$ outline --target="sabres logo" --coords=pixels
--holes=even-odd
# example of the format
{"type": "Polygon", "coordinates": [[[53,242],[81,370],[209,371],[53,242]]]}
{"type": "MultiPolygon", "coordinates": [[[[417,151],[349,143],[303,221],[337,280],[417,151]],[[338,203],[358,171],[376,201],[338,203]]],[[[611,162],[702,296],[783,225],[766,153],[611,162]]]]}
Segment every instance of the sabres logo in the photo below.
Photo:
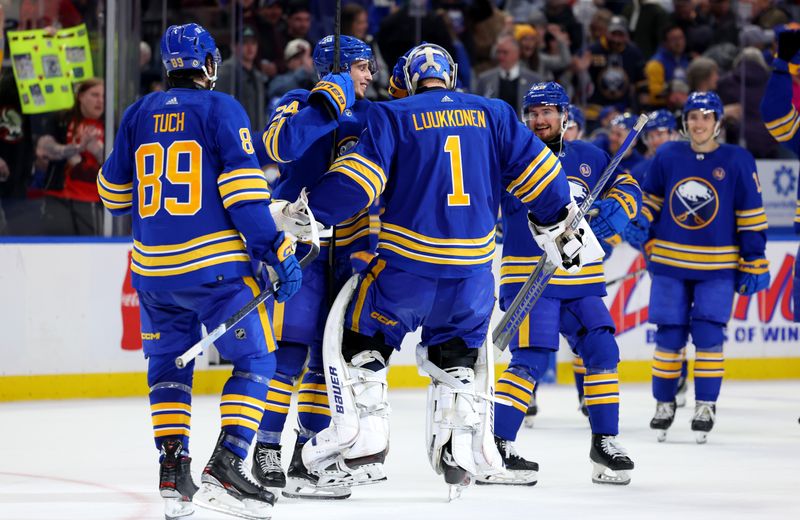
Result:
{"type": "Polygon", "coordinates": [[[582,163],[579,167],[579,170],[581,174],[585,177],[589,177],[590,176],[592,171],[590,166],[586,163],[582,163]]]}
{"type": "Polygon", "coordinates": [[[590,192],[588,185],[585,181],[579,178],[570,176],[568,178],[570,190],[570,194],[573,199],[577,204],[581,204],[590,192]]]}
{"type": "Polygon", "coordinates": [[[338,152],[337,157],[345,154],[351,151],[355,147],[358,142],[358,136],[348,136],[340,141],[337,148],[338,152]]]}
{"type": "Polygon", "coordinates": [[[699,177],[689,177],[678,182],[672,190],[669,201],[670,207],[670,213],[674,221],[682,228],[692,230],[702,229],[710,224],[716,216],[719,208],[719,195],[709,181],[699,177]]]}
{"type": "Polygon", "coordinates": [[[725,178],[726,173],[724,169],[720,167],[716,167],[712,172],[712,175],[716,180],[721,181],[725,178]]]}

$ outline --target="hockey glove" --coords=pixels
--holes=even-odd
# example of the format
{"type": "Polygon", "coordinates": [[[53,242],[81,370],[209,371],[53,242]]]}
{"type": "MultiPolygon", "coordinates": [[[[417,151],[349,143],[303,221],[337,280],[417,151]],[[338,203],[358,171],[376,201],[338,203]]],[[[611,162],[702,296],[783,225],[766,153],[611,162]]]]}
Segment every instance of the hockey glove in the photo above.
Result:
{"type": "Polygon", "coordinates": [[[355,93],[353,83],[349,72],[344,72],[335,74],[327,74],[319,81],[311,91],[308,99],[309,103],[314,104],[321,105],[327,108],[332,118],[337,119],[346,109],[351,107],[355,101],[355,93]]]}
{"type": "Polygon", "coordinates": [[[623,231],[630,221],[628,215],[620,203],[613,199],[602,199],[595,204],[599,211],[597,215],[593,217],[590,223],[591,228],[597,238],[601,240],[617,235],[623,231]]]}
{"type": "Polygon", "coordinates": [[[738,293],[745,296],[749,296],[769,287],[770,280],[769,265],[769,261],[764,258],[758,258],[748,261],[740,257],[738,268],[736,275],[736,287],[738,293]]]}
{"type": "Polygon", "coordinates": [[[583,237],[584,229],[579,229],[575,231],[567,229],[568,224],[572,221],[579,208],[573,201],[566,207],[567,213],[566,217],[560,221],[549,225],[542,225],[537,222],[532,214],[528,213],[529,228],[537,244],[544,252],[548,262],[570,273],[577,273],[582,267],[580,253],[584,246],[583,237]]]}
{"type": "Polygon", "coordinates": [[[640,250],[649,237],[650,223],[646,217],[640,213],[628,223],[622,233],[623,240],[629,243],[633,247],[640,250]]]}
{"type": "Polygon", "coordinates": [[[292,240],[286,236],[284,232],[280,232],[273,243],[273,250],[267,253],[264,260],[275,273],[277,277],[278,284],[275,290],[275,298],[277,302],[281,303],[286,301],[299,291],[302,283],[302,271],[298,261],[294,254],[294,244],[292,240]]]}
{"type": "Polygon", "coordinates": [[[797,74],[800,67],[800,30],[797,28],[791,28],[794,24],[776,28],[778,45],[777,54],[777,58],[773,63],[773,67],[777,70],[797,74]]]}

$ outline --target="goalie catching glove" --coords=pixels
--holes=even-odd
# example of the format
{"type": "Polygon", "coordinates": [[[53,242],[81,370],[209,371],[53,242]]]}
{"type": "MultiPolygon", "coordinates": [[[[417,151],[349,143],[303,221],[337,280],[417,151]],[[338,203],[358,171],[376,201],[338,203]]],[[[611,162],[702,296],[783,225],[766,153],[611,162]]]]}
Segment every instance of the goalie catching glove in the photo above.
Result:
{"type": "Polygon", "coordinates": [[[569,225],[573,220],[580,209],[574,201],[565,207],[566,215],[561,221],[547,225],[540,225],[534,218],[532,214],[528,215],[530,229],[534,239],[539,247],[544,251],[548,262],[570,273],[577,273],[586,263],[603,257],[602,248],[590,228],[586,220],[582,218],[577,230],[569,230],[569,225]]]}
{"type": "MultiPolygon", "coordinates": [[[[311,228],[312,224],[307,203],[307,195],[305,190],[303,190],[297,200],[293,202],[285,200],[273,200],[270,204],[270,212],[276,226],[279,231],[283,231],[292,235],[300,241],[306,242],[311,240],[312,232],[311,228]]],[[[322,224],[314,222],[320,232],[323,230],[322,224]]]]}

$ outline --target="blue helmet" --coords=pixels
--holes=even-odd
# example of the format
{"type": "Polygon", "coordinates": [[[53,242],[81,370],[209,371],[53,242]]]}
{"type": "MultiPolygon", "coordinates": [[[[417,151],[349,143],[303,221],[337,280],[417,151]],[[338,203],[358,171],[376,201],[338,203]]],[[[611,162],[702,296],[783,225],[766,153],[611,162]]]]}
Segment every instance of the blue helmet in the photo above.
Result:
{"type": "Polygon", "coordinates": [[[168,76],[172,72],[178,70],[202,70],[210,81],[215,82],[217,65],[222,61],[213,36],[201,26],[195,23],[181,25],[173,25],[168,28],[161,39],[161,58],[168,76]],[[205,65],[208,54],[212,57],[214,70],[208,71],[205,65]]]}
{"type": "Polygon", "coordinates": [[[662,129],[667,129],[673,131],[677,129],[677,125],[674,115],[668,110],[664,109],[660,109],[649,114],[648,120],[643,127],[643,133],[646,134],[651,131],[662,129]]]}
{"type": "MultiPolygon", "coordinates": [[[[359,61],[367,61],[369,64],[370,72],[374,74],[378,70],[373,52],[370,46],[355,37],[341,35],[339,52],[340,62],[340,71],[349,71],[352,63],[359,61]]],[[[313,52],[313,62],[318,75],[320,78],[332,72],[334,63],[335,37],[331,34],[321,39],[316,45],[313,52]]]]}
{"type": "Polygon", "coordinates": [[[577,125],[579,130],[583,130],[585,127],[585,117],[582,111],[578,106],[570,104],[568,107],[569,122],[573,122],[577,125]]]}
{"type": "Polygon", "coordinates": [[[700,110],[705,113],[714,111],[717,121],[721,121],[724,111],[722,102],[718,95],[713,92],[701,92],[697,91],[690,94],[683,108],[682,114],[684,119],[690,111],[696,110],[700,110]]]}
{"type": "Polygon", "coordinates": [[[444,81],[446,88],[452,90],[456,88],[457,66],[448,52],[440,46],[432,43],[424,43],[412,49],[408,55],[404,69],[407,89],[411,96],[415,93],[421,80],[426,79],[439,79],[444,81]]]}
{"type": "Polygon", "coordinates": [[[565,89],[558,82],[545,82],[541,83],[533,83],[524,97],[522,109],[525,114],[530,107],[546,105],[555,106],[563,113],[567,111],[570,101],[565,89]]]}
{"type": "Polygon", "coordinates": [[[625,113],[618,115],[611,120],[610,126],[621,126],[628,130],[632,130],[638,119],[636,115],[629,112],[625,112],[625,113]]]}

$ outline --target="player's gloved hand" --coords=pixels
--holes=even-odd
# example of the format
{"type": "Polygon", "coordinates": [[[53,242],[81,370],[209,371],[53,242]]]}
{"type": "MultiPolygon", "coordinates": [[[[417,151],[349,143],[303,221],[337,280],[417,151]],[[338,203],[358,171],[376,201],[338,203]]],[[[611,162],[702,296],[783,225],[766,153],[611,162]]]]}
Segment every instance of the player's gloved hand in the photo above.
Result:
{"type": "Polygon", "coordinates": [[[649,237],[650,223],[645,216],[640,213],[628,223],[622,233],[623,240],[629,243],[633,247],[640,250],[649,237]]]}
{"type": "Polygon", "coordinates": [[[273,243],[273,250],[266,254],[264,260],[275,273],[277,277],[278,284],[275,290],[275,300],[280,303],[287,300],[299,291],[302,283],[302,271],[298,261],[294,254],[295,244],[284,232],[280,232],[273,243]]]}
{"type": "Polygon", "coordinates": [[[614,199],[602,199],[595,204],[598,210],[597,214],[590,222],[591,228],[597,238],[601,240],[611,237],[622,232],[630,221],[628,215],[619,202],[614,199]]]}
{"type": "Polygon", "coordinates": [[[740,257],[736,275],[736,289],[739,294],[749,296],[769,287],[770,280],[769,265],[769,261],[765,258],[758,258],[748,261],[740,257]]]}
{"type": "Polygon", "coordinates": [[[534,239],[539,247],[545,252],[548,262],[570,273],[577,273],[582,267],[580,253],[584,246],[583,236],[585,229],[572,230],[567,227],[578,211],[578,207],[573,200],[565,209],[566,216],[561,220],[553,224],[547,225],[539,224],[531,213],[528,213],[529,227],[534,239]]]}
{"type": "MultiPolygon", "coordinates": [[[[413,49],[414,48],[408,50],[405,54],[400,57],[394,66],[387,90],[390,96],[394,99],[400,99],[408,96],[405,74],[405,71],[404,71],[408,56],[413,49]]],[[[420,45],[427,43],[423,42],[420,45]]]]}
{"type": "MultiPolygon", "coordinates": [[[[294,235],[297,239],[304,242],[311,240],[312,234],[312,224],[307,204],[307,195],[304,189],[297,200],[293,202],[278,199],[274,200],[270,203],[270,212],[275,223],[277,229],[294,235]]],[[[317,229],[320,233],[323,228],[322,224],[316,222],[317,229]]]]}
{"type": "Polygon", "coordinates": [[[329,73],[320,80],[311,91],[308,100],[310,104],[318,104],[327,108],[333,119],[337,119],[348,108],[352,107],[355,101],[355,93],[353,83],[349,72],[344,72],[335,74],[329,73]]]}

